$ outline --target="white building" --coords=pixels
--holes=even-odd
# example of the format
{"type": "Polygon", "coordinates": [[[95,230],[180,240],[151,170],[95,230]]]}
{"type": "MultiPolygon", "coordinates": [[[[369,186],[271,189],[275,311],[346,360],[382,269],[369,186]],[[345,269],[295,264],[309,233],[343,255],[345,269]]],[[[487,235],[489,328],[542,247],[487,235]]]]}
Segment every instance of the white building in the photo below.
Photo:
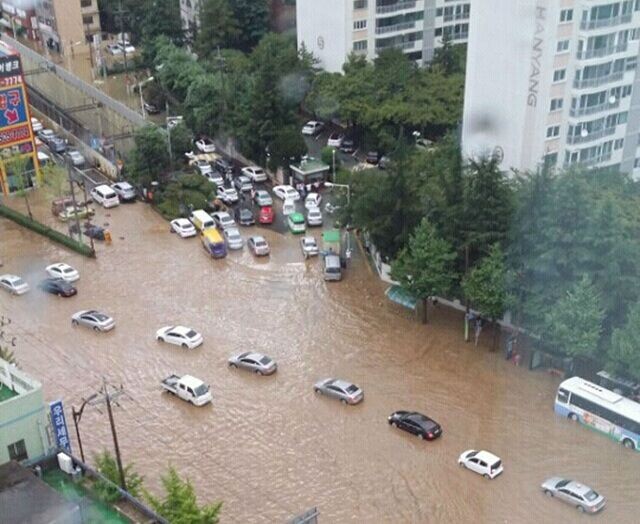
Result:
{"type": "Polygon", "coordinates": [[[462,141],[463,152],[469,157],[494,152],[503,157],[502,168],[535,169],[541,162],[560,167],[577,164],[618,167],[627,173],[640,166],[640,160],[636,160],[640,127],[640,93],[638,67],[640,24],[640,0],[483,0],[482,9],[472,11],[468,49],[462,141]]]}
{"type": "Polygon", "coordinates": [[[298,47],[303,46],[320,60],[321,67],[330,72],[339,72],[347,58],[353,52],[374,59],[379,51],[392,46],[401,49],[409,56],[422,64],[430,62],[435,48],[441,45],[443,35],[447,35],[453,43],[466,42],[468,34],[470,0],[297,0],[296,14],[298,47]]]}
{"type": "Polygon", "coordinates": [[[187,36],[192,37],[195,33],[199,24],[199,20],[200,0],[180,0],[180,13],[182,28],[187,32],[187,36]]]}

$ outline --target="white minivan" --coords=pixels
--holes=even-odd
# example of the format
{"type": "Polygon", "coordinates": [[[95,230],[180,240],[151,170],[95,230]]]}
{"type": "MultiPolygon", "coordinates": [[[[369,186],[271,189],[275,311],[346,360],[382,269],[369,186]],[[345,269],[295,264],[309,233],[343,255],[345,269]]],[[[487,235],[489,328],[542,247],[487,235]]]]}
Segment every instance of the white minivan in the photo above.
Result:
{"type": "Polygon", "coordinates": [[[95,187],[91,190],[90,195],[93,201],[101,205],[106,208],[114,207],[119,205],[120,201],[118,195],[107,185],[103,184],[95,187]]]}
{"type": "Polygon", "coordinates": [[[207,229],[215,228],[215,223],[212,217],[207,213],[203,210],[195,210],[189,215],[189,219],[196,228],[197,229],[202,232],[207,229]]]}

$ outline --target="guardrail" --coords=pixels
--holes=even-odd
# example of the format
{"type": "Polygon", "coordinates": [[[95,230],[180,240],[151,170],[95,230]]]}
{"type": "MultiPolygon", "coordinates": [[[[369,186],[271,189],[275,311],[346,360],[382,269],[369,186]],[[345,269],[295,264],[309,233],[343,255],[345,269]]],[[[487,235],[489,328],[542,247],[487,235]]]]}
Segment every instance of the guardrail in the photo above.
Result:
{"type": "Polygon", "coordinates": [[[396,11],[415,8],[417,2],[414,0],[407,0],[405,1],[401,1],[394,4],[376,7],[376,14],[382,14],[391,13],[396,11]]]}

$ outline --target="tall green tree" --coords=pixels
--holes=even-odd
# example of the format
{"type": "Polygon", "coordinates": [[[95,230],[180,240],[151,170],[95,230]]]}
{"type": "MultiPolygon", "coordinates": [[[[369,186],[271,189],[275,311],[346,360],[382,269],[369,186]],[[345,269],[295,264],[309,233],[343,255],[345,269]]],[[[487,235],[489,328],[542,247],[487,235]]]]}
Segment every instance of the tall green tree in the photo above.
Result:
{"type": "Polygon", "coordinates": [[[505,242],[510,225],[513,209],[513,195],[506,174],[500,170],[498,160],[494,157],[485,157],[478,160],[470,160],[467,172],[464,179],[464,222],[463,227],[465,247],[468,251],[468,267],[472,267],[481,258],[487,254],[492,245],[505,242]]]}
{"type": "Polygon", "coordinates": [[[268,31],[269,27],[269,0],[228,0],[239,29],[239,31],[234,42],[234,46],[246,52],[251,51],[268,31]]]}
{"type": "MultiPolygon", "coordinates": [[[[115,458],[109,451],[105,450],[93,457],[99,472],[110,482],[106,482],[99,480],[95,483],[94,487],[99,497],[107,502],[114,502],[120,499],[121,497],[117,487],[120,483],[120,477],[119,472],[115,458]]],[[[144,478],[133,470],[133,464],[129,464],[124,467],[125,483],[128,491],[132,496],[137,497],[140,495],[144,478]]]]}
{"type": "Polygon", "coordinates": [[[467,48],[466,44],[453,44],[450,37],[443,36],[441,46],[435,50],[433,58],[430,64],[431,68],[441,68],[447,75],[460,74],[464,74],[466,67],[466,56],[467,48]]]}
{"type": "Polygon", "coordinates": [[[202,0],[200,4],[200,10],[199,17],[200,21],[199,28],[194,44],[194,48],[197,54],[203,58],[209,57],[217,53],[219,49],[233,46],[240,34],[241,29],[231,7],[229,0],[202,0]]]}
{"type": "Polygon", "coordinates": [[[162,477],[162,483],[164,490],[163,498],[157,498],[146,492],[146,497],[154,510],[172,524],[218,524],[222,502],[202,506],[198,504],[193,486],[189,480],[183,480],[172,466],[170,467],[168,473],[162,477]]]}
{"type": "Polygon", "coordinates": [[[636,303],[629,311],[626,324],[619,328],[617,328],[613,331],[611,348],[607,356],[607,368],[611,371],[618,374],[640,380],[640,303],[636,303]]]}
{"type": "Polygon", "coordinates": [[[497,322],[503,317],[510,303],[510,299],[507,287],[507,269],[502,251],[499,245],[495,244],[490,250],[488,255],[480,261],[478,265],[462,280],[462,287],[465,296],[480,313],[490,319],[494,327],[493,347],[496,348],[498,337],[497,322]]]}
{"type": "Polygon", "coordinates": [[[16,189],[15,194],[24,198],[27,211],[29,218],[33,220],[33,216],[28,195],[31,184],[31,179],[32,173],[29,171],[33,169],[29,156],[23,155],[15,155],[7,161],[5,161],[7,169],[11,175],[13,175],[16,182],[16,189]]]}
{"type": "Polygon", "coordinates": [[[189,88],[184,105],[184,113],[187,124],[198,134],[213,136],[217,135],[222,129],[225,113],[224,108],[227,103],[225,100],[226,94],[223,75],[219,73],[199,75],[189,88]]]}
{"type": "Polygon", "coordinates": [[[434,296],[444,296],[448,293],[455,278],[453,267],[455,255],[449,244],[438,236],[434,226],[424,219],[411,236],[407,246],[401,250],[398,256],[391,264],[391,277],[400,283],[403,288],[422,301],[423,309],[423,323],[427,323],[427,298],[434,296]]]}
{"type": "Polygon", "coordinates": [[[180,7],[179,0],[143,0],[144,10],[140,32],[142,39],[149,40],[157,37],[163,35],[170,39],[174,44],[181,44],[184,39],[184,32],[180,21],[180,7]]]}
{"type": "Polygon", "coordinates": [[[580,357],[596,357],[605,313],[601,306],[601,297],[586,274],[581,279],[572,286],[560,300],[551,306],[545,317],[546,331],[542,334],[544,345],[551,348],[560,353],[580,357]]]}
{"type": "Polygon", "coordinates": [[[193,148],[193,135],[188,127],[182,121],[170,131],[171,135],[170,136],[171,150],[174,159],[180,160],[184,160],[184,154],[192,150],[193,148]]]}
{"type": "Polygon", "coordinates": [[[134,179],[144,184],[147,184],[156,179],[163,173],[167,171],[169,162],[168,147],[167,138],[164,131],[157,127],[149,125],[139,129],[136,133],[134,138],[135,142],[135,147],[131,155],[132,158],[130,171],[134,179]]]}
{"type": "Polygon", "coordinates": [[[289,125],[278,130],[274,139],[269,148],[270,153],[269,164],[271,169],[275,169],[281,167],[288,169],[292,158],[299,159],[307,150],[306,145],[297,126],[289,125]]]}

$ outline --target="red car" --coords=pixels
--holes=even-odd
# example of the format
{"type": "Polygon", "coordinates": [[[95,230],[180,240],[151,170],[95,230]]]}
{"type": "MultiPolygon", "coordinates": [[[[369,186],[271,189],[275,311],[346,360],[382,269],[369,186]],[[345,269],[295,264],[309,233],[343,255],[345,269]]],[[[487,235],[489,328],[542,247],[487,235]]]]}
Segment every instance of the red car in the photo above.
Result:
{"type": "Polygon", "coordinates": [[[261,207],[259,211],[258,222],[262,224],[272,224],[274,219],[274,214],[272,206],[265,206],[261,207]]]}

